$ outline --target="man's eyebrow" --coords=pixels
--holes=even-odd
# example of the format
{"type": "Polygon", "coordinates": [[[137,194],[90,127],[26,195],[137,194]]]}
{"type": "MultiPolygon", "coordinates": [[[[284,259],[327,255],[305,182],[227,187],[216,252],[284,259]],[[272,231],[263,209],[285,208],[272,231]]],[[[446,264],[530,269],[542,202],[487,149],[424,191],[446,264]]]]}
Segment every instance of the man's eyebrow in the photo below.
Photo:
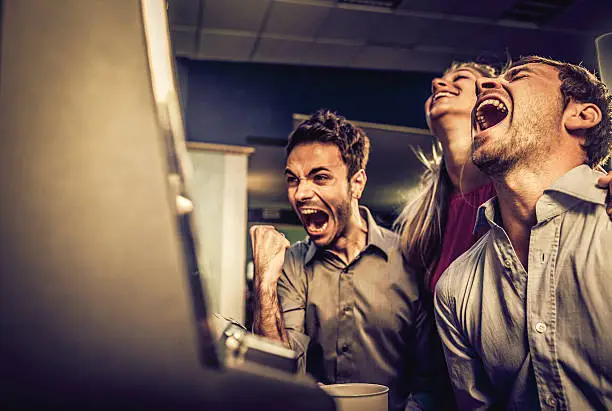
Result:
{"type": "MultiPolygon", "coordinates": [[[[331,170],[327,167],[323,166],[318,166],[320,167],[316,167],[309,171],[308,175],[313,175],[319,172],[324,171],[329,171],[331,170]]],[[[296,175],[288,168],[286,168],[284,172],[285,175],[291,174],[289,175],[296,175]]]]}
{"type": "Polygon", "coordinates": [[[529,67],[525,65],[523,66],[518,66],[514,68],[509,68],[511,69],[507,70],[503,77],[506,79],[511,78],[522,72],[535,73],[534,70],[529,67]]]}
{"type": "Polygon", "coordinates": [[[328,168],[324,166],[319,166],[321,167],[316,167],[311,170],[308,174],[310,176],[315,174],[321,171],[330,171],[329,168],[328,168]]]}

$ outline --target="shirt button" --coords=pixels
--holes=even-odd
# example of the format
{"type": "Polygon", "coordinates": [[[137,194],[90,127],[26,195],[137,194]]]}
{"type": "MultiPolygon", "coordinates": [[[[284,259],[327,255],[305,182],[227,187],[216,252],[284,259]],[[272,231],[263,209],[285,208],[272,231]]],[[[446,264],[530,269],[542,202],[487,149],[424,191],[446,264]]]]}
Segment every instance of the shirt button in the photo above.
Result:
{"type": "Polygon", "coordinates": [[[555,397],[553,395],[549,394],[546,398],[546,404],[550,406],[550,407],[554,407],[557,405],[557,401],[555,397]]]}
{"type": "Polygon", "coordinates": [[[350,352],[350,345],[348,344],[344,344],[342,347],[342,352],[346,353],[350,352]]]}
{"type": "MultiPolygon", "coordinates": [[[[547,328],[545,324],[542,322],[538,322],[535,326],[535,330],[539,333],[541,334],[545,332],[547,328]]],[[[554,397],[553,398],[554,400],[554,397]]]]}
{"type": "Polygon", "coordinates": [[[503,261],[503,266],[507,268],[510,268],[512,265],[512,260],[508,258],[503,261]]]}

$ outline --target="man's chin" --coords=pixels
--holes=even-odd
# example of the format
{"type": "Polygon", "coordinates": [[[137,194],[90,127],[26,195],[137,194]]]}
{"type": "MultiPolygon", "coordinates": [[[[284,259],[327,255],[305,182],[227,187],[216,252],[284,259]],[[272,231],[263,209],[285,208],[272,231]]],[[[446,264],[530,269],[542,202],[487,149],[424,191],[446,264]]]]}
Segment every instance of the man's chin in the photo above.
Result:
{"type": "Polygon", "coordinates": [[[512,167],[513,163],[509,161],[505,161],[499,156],[493,155],[489,155],[486,153],[475,151],[472,155],[472,161],[475,166],[482,172],[487,175],[491,177],[497,177],[505,175],[512,167]]]}
{"type": "Polygon", "coordinates": [[[329,247],[331,243],[330,239],[325,236],[318,236],[309,234],[309,236],[314,245],[318,247],[319,248],[325,248],[329,247]]]}
{"type": "Polygon", "coordinates": [[[311,233],[307,231],[307,233],[309,237],[313,244],[319,248],[327,248],[332,244],[333,240],[333,236],[327,233],[323,233],[319,234],[311,233]]]}

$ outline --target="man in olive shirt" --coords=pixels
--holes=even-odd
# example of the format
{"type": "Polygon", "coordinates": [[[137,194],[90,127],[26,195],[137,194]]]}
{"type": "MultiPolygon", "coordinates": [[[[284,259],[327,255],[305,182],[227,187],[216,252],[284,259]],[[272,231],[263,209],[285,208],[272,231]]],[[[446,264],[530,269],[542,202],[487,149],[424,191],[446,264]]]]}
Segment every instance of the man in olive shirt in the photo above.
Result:
{"type": "Polygon", "coordinates": [[[365,169],[369,154],[369,140],[361,130],[354,127],[342,117],[328,111],[319,111],[299,126],[289,138],[285,173],[289,200],[309,236],[308,240],[289,247],[288,241],[271,226],[258,226],[250,229],[254,252],[256,303],[254,318],[254,331],[280,341],[306,356],[306,370],[323,383],[369,382],[390,386],[390,409],[424,409],[432,404],[433,375],[440,370],[432,316],[428,304],[424,303],[415,274],[404,265],[396,234],[377,225],[367,209],[358,204],[366,183],[365,169]]]}
{"type": "Polygon", "coordinates": [[[596,187],[599,174],[591,169],[609,156],[612,138],[611,99],[604,85],[584,68],[537,57],[520,59],[497,79],[478,79],[477,86],[479,96],[474,110],[475,128],[472,161],[494,181],[497,196],[480,207],[477,225],[490,226],[490,231],[447,269],[436,288],[436,318],[459,408],[467,410],[497,408],[516,410],[547,409],[612,409],[612,223],[606,214],[606,189],[596,187]]]}

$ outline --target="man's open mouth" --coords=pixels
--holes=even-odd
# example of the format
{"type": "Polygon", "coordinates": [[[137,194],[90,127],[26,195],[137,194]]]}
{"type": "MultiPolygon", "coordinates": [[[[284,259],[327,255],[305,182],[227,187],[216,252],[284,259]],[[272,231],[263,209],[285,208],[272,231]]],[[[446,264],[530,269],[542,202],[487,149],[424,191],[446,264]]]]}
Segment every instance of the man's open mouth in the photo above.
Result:
{"type": "Polygon", "coordinates": [[[475,120],[481,132],[500,123],[508,114],[508,109],[502,101],[494,98],[488,98],[480,103],[477,107],[475,113],[475,120]]]}
{"type": "Polygon", "coordinates": [[[329,215],[325,212],[321,210],[312,208],[303,208],[299,210],[302,217],[302,221],[307,231],[312,234],[318,234],[324,232],[328,225],[329,215]]]}

